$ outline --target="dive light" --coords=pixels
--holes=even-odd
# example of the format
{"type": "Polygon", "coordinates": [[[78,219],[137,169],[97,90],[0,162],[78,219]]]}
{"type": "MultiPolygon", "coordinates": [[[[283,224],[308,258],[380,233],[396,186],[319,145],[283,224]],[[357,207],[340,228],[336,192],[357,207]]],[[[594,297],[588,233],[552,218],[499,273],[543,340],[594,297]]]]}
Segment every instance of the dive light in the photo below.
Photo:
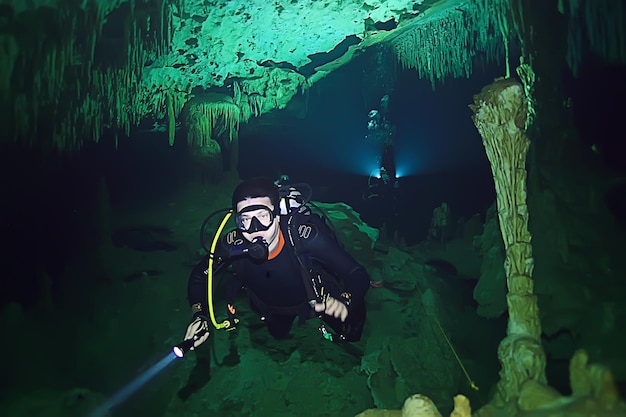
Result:
{"type": "Polygon", "coordinates": [[[194,343],[209,331],[205,329],[201,329],[198,333],[194,334],[193,338],[185,340],[182,342],[176,345],[172,348],[173,353],[179,358],[182,358],[194,345],[194,343]]]}

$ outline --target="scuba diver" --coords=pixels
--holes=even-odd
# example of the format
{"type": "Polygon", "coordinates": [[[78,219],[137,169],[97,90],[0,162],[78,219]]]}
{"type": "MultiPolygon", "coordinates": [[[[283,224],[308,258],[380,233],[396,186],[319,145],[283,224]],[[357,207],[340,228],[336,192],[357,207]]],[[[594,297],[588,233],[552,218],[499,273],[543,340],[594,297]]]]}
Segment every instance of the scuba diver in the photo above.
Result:
{"type": "Polygon", "coordinates": [[[280,188],[288,184],[290,180],[290,179],[289,175],[285,174],[281,174],[274,182],[275,185],[280,188]]]}
{"type": "Polygon", "coordinates": [[[389,100],[389,95],[387,94],[381,98],[379,109],[371,109],[368,113],[367,129],[366,140],[371,143],[377,144],[390,145],[392,144],[396,129],[395,125],[389,122],[387,116],[389,100]]]}
{"type": "Polygon", "coordinates": [[[388,118],[390,97],[388,92],[380,99],[378,108],[372,109],[368,112],[367,132],[366,139],[370,143],[381,146],[381,152],[378,162],[379,169],[368,177],[367,189],[362,195],[362,199],[370,203],[374,219],[370,222],[379,227],[383,238],[391,238],[394,243],[398,243],[399,230],[398,225],[398,204],[399,182],[396,176],[396,168],[394,150],[394,142],[396,127],[388,118]]]}
{"type": "Polygon", "coordinates": [[[367,140],[381,146],[381,152],[378,160],[379,168],[378,172],[372,173],[368,179],[368,189],[363,195],[363,200],[370,200],[376,198],[383,200],[387,200],[394,214],[396,209],[395,195],[399,187],[399,183],[396,177],[396,169],[394,147],[395,126],[388,121],[387,115],[389,103],[389,95],[387,94],[380,99],[380,109],[372,109],[368,114],[368,122],[367,127],[368,133],[366,136],[367,140]]]}
{"type": "Polygon", "coordinates": [[[367,190],[363,195],[363,200],[368,200],[387,197],[393,185],[397,183],[397,179],[392,179],[387,169],[382,165],[376,174],[375,170],[368,178],[367,190]]]}
{"type": "Polygon", "coordinates": [[[382,162],[379,169],[371,174],[368,179],[367,189],[362,195],[363,200],[370,202],[374,217],[371,223],[381,228],[381,237],[391,238],[397,244],[399,231],[398,226],[398,197],[400,184],[395,172],[395,165],[393,148],[390,144],[384,147],[380,160],[382,162]]]}
{"type": "MultiPolygon", "coordinates": [[[[320,330],[327,340],[352,342],[360,340],[366,315],[364,297],[370,285],[370,277],[364,268],[345,250],[324,218],[314,213],[300,190],[282,183],[280,189],[271,179],[255,178],[241,182],[235,189],[232,196],[232,209],[228,211],[216,235],[209,253],[192,271],[188,283],[188,297],[194,317],[187,329],[185,342],[191,351],[209,338],[209,319],[217,329],[213,314],[211,280],[213,275],[221,272],[231,265],[234,277],[248,293],[251,306],[263,319],[271,335],[278,339],[287,338],[295,319],[299,318],[302,322],[315,317],[321,318],[336,334],[329,332],[322,323],[320,330]],[[236,228],[220,237],[220,233],[229,217],[234,213],[236,228]]],[[[228,329],[238,322],[229,303],[230,317],[221,325],[228,329]]]]}

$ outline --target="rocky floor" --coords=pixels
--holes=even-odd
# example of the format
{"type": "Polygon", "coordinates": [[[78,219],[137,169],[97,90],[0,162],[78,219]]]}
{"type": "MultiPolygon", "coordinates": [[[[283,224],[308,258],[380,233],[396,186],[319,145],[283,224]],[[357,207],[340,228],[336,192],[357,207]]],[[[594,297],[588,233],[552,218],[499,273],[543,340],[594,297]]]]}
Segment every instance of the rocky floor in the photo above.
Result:
{"type": "MultiPolygon", "coordinates": [[[[497,376],[496,346],[503,333],[503,323],[479,318],[471,301],[471,289],[457,277],[424,263],[434,249],[395,247],[382,241],[367,265],[373,279],[381,284],[367,295],[368,315],[363,341],[345,346],[326,341],[321,335],[316,319],[294,328],[291,340],[274,341],[242,298],[237,305],[242,324],[234,332],[214,331],[209,343],[197,352],[177,360],[113,406],[112,415],[193,416],[352,416],[371,408],[400,408],[407,397],[418,392],[429,395],[443,411],[452,409],[452,396],[462,392],[476,404],[484,403],[497,376]],[[469,382],[475,382],[482,390],[474,391],[469,382]]],[[[42,332],[47,347],[42,352],[35,343],[20,353],[20,359],[36,358],[37,367],[28,366],[30,378],[20,377],[19,365],[9,369],[16,378],[13,391],[6,394],[0,406],[1,416],[84,416],[86,412],[119,397],[120,391],[171,352],[171,346],[181,341],[190,317],[186,300],[186,281],[191,268],[201,256],[197,232],[205,216],[228,203],[229,195],[222,189],[192,185],[165,199],[111,209],[109,230],[125,231],[117,234],[118,242],[103,242],[95,252],[85,250],[67,272],[71,286],[47,308],[46,317],[51,325],[42,332]]],[[[25,330],[40,322],[39,318],[17,312],[11,316],[3,315],[3,329],[33,341],[25,330]]],[[[225,306],[215,306],[218,317],[225,318],[225,306]]]]}

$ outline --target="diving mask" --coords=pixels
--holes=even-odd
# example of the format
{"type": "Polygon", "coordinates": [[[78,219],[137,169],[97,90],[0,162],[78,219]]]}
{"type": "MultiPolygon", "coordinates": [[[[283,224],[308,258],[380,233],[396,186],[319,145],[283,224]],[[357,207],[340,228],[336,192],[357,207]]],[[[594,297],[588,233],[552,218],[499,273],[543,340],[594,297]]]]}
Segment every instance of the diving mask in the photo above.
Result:
{"type": "Polygon", "coordinates": [[[237,227],[243,232],[251,233],[268,230],[271,226],[275,217],[275,213],[269,207],[262,205],[253,205],[246,207],[241,211],[236,214],[235,219],[237,227]]]}

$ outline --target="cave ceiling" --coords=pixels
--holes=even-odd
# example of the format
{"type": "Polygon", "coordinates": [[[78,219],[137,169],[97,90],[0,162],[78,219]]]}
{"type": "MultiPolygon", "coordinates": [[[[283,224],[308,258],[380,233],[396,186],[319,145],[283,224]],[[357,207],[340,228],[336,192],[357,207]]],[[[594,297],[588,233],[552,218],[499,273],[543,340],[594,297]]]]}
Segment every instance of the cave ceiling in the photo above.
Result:
{"type": "Polygon", "coordinates": [[[0,80],[7,137],[13,141],[36,145],[42,140],[58,148],[79,148],[85,140],[98,140],[106,129],[116,129],[130,135],[131,128],[147,121],[171,130],[180,125],[181,113],[188,102],[202,100],[237,105],[241,110],[241,121],[284,107],[292,98],[373,45],[389,42],[403,33],[432,21],[452,10],[459,11],[472,2],[457,0],[307,0],[236,0],[67,1],[35,0],[24,2],[13,1],[0,6],[0,25],[5,29],[0,34],[2,62],[0,80]]]}

